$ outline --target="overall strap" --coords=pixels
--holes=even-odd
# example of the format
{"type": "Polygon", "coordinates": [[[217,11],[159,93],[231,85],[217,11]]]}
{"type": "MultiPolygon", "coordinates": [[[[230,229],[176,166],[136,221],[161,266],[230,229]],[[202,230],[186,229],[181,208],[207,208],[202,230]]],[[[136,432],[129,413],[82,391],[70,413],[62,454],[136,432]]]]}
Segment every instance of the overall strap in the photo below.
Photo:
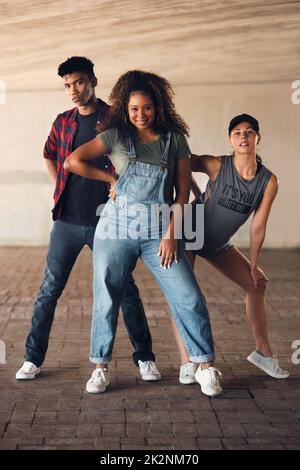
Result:
{"type": "MultiPolygon", "coordinates": [[[[127,135],[126,138],[128,156],[129,160],[132,165],[135,165],[137,159],[135,149],[134,142],[131,136],[127,135]]],[[[168,166],[169,151],[170,147],[171,137],[171,132],[169,131],[167,135],[166,145],[163,154],[161,158],[160,164],[161,168],[167,168],[168,166]]]]}
{"type": "Polygon", "coordinates": [[[132,165],[135,165],[137,159],[136,156],[135,148],[133,139],[130,135],[126,135],[127,151],[129,160],[132,165]]]}
{"type": "Polygon", "coordinates": [[[166,144],[163,154],[161,158],[160,164],[161,168],[167,168],[168,166],[168,161],[169,153],[171,138],[171,132],[169,131],[167,135],[166,144]]]}

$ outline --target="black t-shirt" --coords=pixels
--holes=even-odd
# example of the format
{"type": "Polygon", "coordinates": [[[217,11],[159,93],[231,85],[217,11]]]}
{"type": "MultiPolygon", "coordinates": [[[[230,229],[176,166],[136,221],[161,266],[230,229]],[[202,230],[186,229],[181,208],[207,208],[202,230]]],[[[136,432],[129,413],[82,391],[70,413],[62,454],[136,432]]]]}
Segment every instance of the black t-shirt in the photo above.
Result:
{"type": "MultiPolygon", "coordinates": [[[[99,218],[96,214],[97,207],[101,204],[105,203],[108,199],[108,191],[107,184],[102,182],[82,177],[71,173],[68,178],[66,186],[62,196],[62,213],[60,219],[66,222],[79,225],[96,226],[99,218]]],[[[73,142],[72,150],[74,150],[83,144],[95,138],[96,134],[96,126],[98,115],[98,110],[97,112],[87,115],[81,115],[77,112],[77,119],[78,125],[73,142]]],[[[103,157],[91,162],[90,163],[103,170],[107,170],[107,160],[103,157]]]]}

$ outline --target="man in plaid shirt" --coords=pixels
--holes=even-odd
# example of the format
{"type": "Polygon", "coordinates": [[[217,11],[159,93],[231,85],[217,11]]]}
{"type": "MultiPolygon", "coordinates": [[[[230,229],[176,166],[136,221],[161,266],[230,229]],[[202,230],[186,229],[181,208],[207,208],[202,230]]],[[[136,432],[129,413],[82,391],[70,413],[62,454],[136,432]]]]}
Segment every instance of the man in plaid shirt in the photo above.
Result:
{"type": "MultiPolygon", "coordinates": [[[[54,122],[44,148],[44,156],[50,176],[55,184],[53,218],[54,222],[50,238],[47,257],[47,264],[43,280],[34,305],[31,326],[26,342],[25,362],[16,374],[16,379],[34,379],[39,372],[47,351],[50,332],[58,299],[63,291],[75,262],[82,249],[86,244],[92,251],[94,234],[98,219],[97,208],[108,200],[108,188],[105,183],[88,179],[66,172],[63,168],[64,161],[72,151],[81,145],[95,138],[97,126],[106,115],[110,107],[103,101],[96,98],[95,91],[97,80],[94,74],[93,63],[85,57],[74,56],[58,66],[58,75],[63,78],[66,91],[76,107],[58,115],[54,122]]],[[[137,288],[132,277],[130,277],[127,290],[122,303],[124,321],[132,344],[134,348],[133,359],[136,365],[140,365],[140,370],[143,380],[159,380],[160,376],[154,364],[155,357],[152,351],[152,341],[142,302],[137,288]]],[[[105,171],[110,163],[108,159],[100,158],[94,162],[97,167],[105,171]]]]}

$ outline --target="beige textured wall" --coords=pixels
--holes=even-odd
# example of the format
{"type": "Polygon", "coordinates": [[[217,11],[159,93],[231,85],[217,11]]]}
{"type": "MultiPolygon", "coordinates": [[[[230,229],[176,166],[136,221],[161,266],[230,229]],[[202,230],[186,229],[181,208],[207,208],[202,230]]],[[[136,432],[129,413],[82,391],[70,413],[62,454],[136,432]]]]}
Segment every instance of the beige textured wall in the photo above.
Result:
{"type": "MultiPolygon", "coordinates": [[[[299,154],[299,127],[300,105],[292,104],[291,97],[292,91],[290,82],[275,84],[221,85],[176,87],[176,98],[178,109],[183,115],[191,128],[190,146],[194,153],[223,154],[228,152],[226,128],[231,117],[242,112],[253,114],[260,120],[263,138],[260,152],[264,162],[280,179],[280,191],[270,218],[265,247],[296,247],[300,245],[300,212],[297,206],[300,167],[299,154]]],[[[0,245],[32,245],[47,244],[51,225],[52,185],[46,173],[42,152],[43,146],[53,120],[58,113],[70,107],[69,102],[63,91],[7,93],[6,103],[0,105],[0,156],[0,245]]],[[[235,238],[236,245],[248,246],[248,227],[244,226],[235,238]]],[[[109,90],[98,88],[98,95],[106,100],[109,90]]]]}

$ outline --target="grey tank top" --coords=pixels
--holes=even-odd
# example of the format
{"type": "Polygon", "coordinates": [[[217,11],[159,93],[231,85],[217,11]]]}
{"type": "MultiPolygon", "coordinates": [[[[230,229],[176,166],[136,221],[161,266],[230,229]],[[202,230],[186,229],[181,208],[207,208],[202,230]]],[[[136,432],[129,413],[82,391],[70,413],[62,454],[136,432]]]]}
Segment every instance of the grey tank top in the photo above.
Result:
{"type": "Polygon", "coordinates": [[[207,257],[211,256],[222,247],[227,245],[230,239],[258,207],[263,197],[268,182],[272,174],[264,165],[259,164],[258,170],[255,176],[252,180],[248,181],[241,177],[238,173],[234,165],[232,156],[224,156],[221,161],[220,169],[215,182],[209,181],[205,193],[201,194],[198,203],[204,203],[204,246],[198,253],[200,256],[207,257]]]}

